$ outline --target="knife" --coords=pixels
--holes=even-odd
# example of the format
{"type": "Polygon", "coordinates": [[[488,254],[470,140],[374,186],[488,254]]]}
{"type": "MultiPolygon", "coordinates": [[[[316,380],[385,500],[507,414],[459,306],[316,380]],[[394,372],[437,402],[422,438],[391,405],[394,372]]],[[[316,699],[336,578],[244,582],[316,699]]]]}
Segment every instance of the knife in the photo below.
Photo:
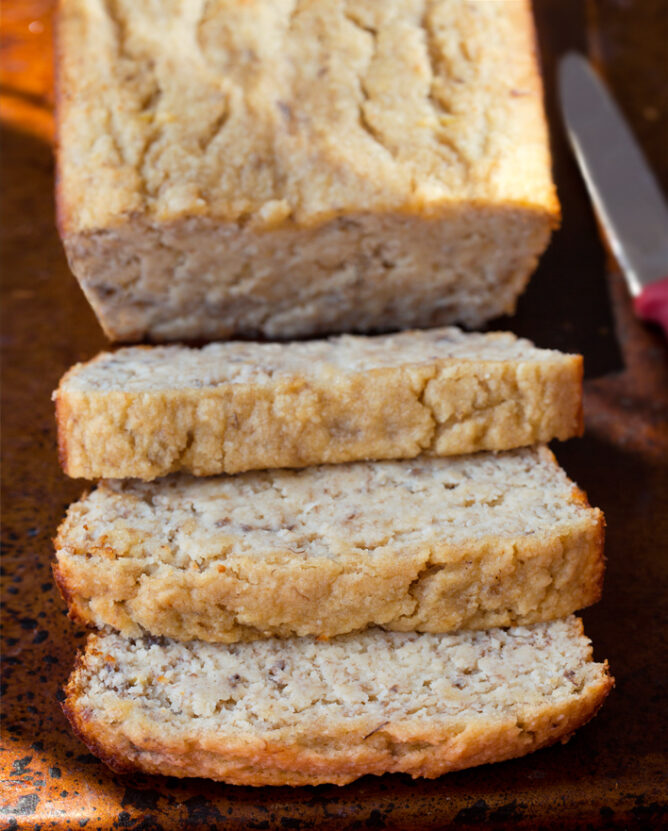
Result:
{"type": "Polygon", "coordinates": [[[668,207],[641,151],[616,103],[587,60],[579,54],[569,52],[559,63],[559,88],[562,112],[568,135],[600,222],[613,253],[624,273],[637,316],[660,324],[668,338],[668,207]]]}

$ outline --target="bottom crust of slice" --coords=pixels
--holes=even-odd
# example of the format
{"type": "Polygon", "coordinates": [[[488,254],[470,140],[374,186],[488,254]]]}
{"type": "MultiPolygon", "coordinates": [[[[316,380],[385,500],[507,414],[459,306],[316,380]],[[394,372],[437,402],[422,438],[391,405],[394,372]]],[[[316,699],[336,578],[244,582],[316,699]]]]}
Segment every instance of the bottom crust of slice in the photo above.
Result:
{"type": "MultiPolygon", "coordinates": [[[[469,685],[452,671],[448,680],[452,695],[442,698],[408,690],[399,682],[388,689],[372,691],[373,683],[350,675],[349,687],[362,684],[372,702],[356,708],[344,700],[353,693],[337,686],[345,670],[322,657],[323,645],[306,638],[293,643],[276,641],[257,656],[250,643],[231,647],[165,642],[150,644],[142,665],[153,666],[157,661],[179,673],[180,682],[123,664],[123,639],[116,635],[91,635],[66,688],[64,710],[73,728],[91,751],[117,772],[137,771],[181,777],[203,777],[244,786],[346,784],[364,775],[400,772],[416,777],[435,778],[447,772],[520,756],[567,738],[596,713],[614,683],[605,664],[593,664],[578,620],[572,618],[552,624],[447,636],[453,645],[448,659],[459,663],[463,650],[473,650],[476,668],[469,685]],[[277,712],[298,693],[272,687],[284,669],[297,676],[289,650],[300,649],[309,675],[320,672],[317,664],[328,661],[331,689],[324,697],[338,700],[337,706],[322,700],[294,714],[292,722],[276,717],[276,723],[267,723],[267,712],[277,712]],[[238,702],[222,689],[240,673],[225,680],[214,672],[205,680],[199,658],[190,666],[182,663],[183,655],[203,647],[224,656],[225,672],[229,672],[231,654],[240,668],[252,666],[267,675],[267,686],[251,694],[244,714],[235,715],[238,702]],[[493,686],[496,661],[527,661],[523,675],[532,676],[542,656],[530,653],[558,649],[564,626],[570,627],[570,649],[574,639],[585,643],[583,659],[572,665],[545,665],[537,671],[543,676],[534,689],[528,679],[521,690],[509,677],[493,686]],[[212,712],[202,715],[207,706],[190,693],[207,680],[215,689],[218,700],[212,712]],[[525,633],[537,631],[538,647],[533,646],[525,633]],[[163,657],[172,649],[171,666],[163,657]],[[387,703],[378,702],[388,692],[387,703]],[[511,637],[520,643],[508,646],[511,637]]],[[[344,651],[352,644],[353,664],[362,638],[375,654],[368,658],[371,674],[375,660],[384,660],[398,648],[400,663],[409,648],[423,664],[417,675],[424,675],[424,641],[442,636],[372,632],[342,638],[344,651]]],[[[440,681],[437,667],[433,684],[440,681]]],[[[402,674],[401,662],[394,672],[402,674]]]]}
{"type": "Polygon", "coordinates": [[[296,744],[272,744],[268,742],[228,743],[222,737],[217,741],[208,740],[206,749],[196,742],[160,740],[155,737],[144,747],[136,746],[128,737],[93,718],[70,701],[64,703],[63,708],[74,731],[94,755],[117,773],[139,772],[178,777],[202,777],[235,785],[254,786],[298,786],[328,784],[345,785],[363,776],[405,772],[415,778],[436,778],[449,772],[519,757],[559,742],[566,743],[575,731],[595,715],[613,685],[612,677],[606,676],[577,702],[566,708],[543,708],[530,722],[520,725],[513,720],[468,727],[451,735],[399,741],[381,729],[363,744],[353,737],[348,746],[316,750],[296,744]]]}

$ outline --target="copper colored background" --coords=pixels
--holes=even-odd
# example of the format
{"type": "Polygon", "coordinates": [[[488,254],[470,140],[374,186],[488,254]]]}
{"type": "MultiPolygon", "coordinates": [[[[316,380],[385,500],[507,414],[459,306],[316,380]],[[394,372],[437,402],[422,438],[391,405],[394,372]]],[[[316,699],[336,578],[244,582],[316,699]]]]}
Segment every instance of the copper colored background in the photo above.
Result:
{"type": "Polygon", "coordinates": [[[51,393],[65,369],[105,346],[104,338],[67,267],[54,227],[49,0],[3,3],[2,161],[3,527],[3,653],[0,824],[3,829],[184,829],[357,828],[426,829],[445,828],[655,828],[668,826],[666,772],[666,586],[668,527],[668,386],[665,343],[633,320],[622,282],[606,275],[605,257],[583,187],[565,144],[554,99],[554,59],[567,48],[586,49],[604,67],[665,189],[668,185],[668,3],[664,0],[535,0],[555,151],[555,169],[565,220],[520,306],[517,318],[501,322],[542,345],[584,352],[586,364],[586,438],[556,447],[560,461],[608,517],[608,570],[603,601],[583,615],[598,658],[608,657],[618,684],[598,717],[569,742],[523,759],[449,775],[435,781],[413,781],[404,776],[368,777],[346,787],[250,789],[202,781],[116,776],[99,763],[68,730],[57,699],[84,634],[69,623],[50,576],[51,539],[68,503],[79,495],[83,484],[67,480],[57,467],[51,393]]]}

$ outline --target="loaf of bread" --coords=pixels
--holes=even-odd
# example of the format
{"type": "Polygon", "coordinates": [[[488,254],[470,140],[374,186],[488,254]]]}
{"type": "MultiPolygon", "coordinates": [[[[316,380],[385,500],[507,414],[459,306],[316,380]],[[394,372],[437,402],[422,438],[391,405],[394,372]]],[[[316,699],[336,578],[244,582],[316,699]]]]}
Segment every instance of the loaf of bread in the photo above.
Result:
{"type": "Polygon", "coordinates": [[[547,624],[446,635],[390,633],[374,630],[322,642],[311,639],[272,640],[231,646],[149,639],[127,640],[116,634],[91,635],[66,688],[65,712],[73,727],[90,749],[117,772],[139,771],[183,777],[200,776],[242,785],[285,785],[344,784],[366,774],[404,772],[416,777],[435,777],[449,771],[519,756],[568,737],[595,713],[613,684],[605,664],[592,663],[590,645],[577,618],[547,624]]]}
{"type": "Polygon", "coordinates": [[[529,623],[562,617],[598,600],[603,576],[603,516],[567,478],[547,449],[531,449],[444,459],[422,457],[414,461],[363,463],[200,479],[178,475],[152,483],[109,481],[71,507],[57,537],[55,575],[73,617],[89,625],[113,627],[127,635],[147,633],[180,639],[228,642],[271,636],[313,635],[328,637],[377,624],[393,630],[447,631],[529,623]]]}
{"type": "Polygon", "coordinates": [[[439,456],[486,450],[501,450],[572,436],[581,431],[581,357],[538,348],[508,333],[469,334],[450,328],[375,337],[344,336],[336,339],[285,344],[219,343],[196,349],[181,347],[132,347],[100,355],[91,362],[74,366],[65,376],[55,394],[61,462],[69,476],[149,479],[181,470],[201,475],[370,459],[413,457],[426,449],[439,456]]]}
{"type": "Polygon", "coordinates": [[[513,308],[558,220],[529,0],[342,1],[225,0],[170,2],[158,14],[153,4],[127,0],[61,0],[58,30],[58,217],[68,261],[108,335],[117,340],[215,339],[237,335],[282,338],[318,333],[430,326],[459,321],[474,327],[513,308]]]}

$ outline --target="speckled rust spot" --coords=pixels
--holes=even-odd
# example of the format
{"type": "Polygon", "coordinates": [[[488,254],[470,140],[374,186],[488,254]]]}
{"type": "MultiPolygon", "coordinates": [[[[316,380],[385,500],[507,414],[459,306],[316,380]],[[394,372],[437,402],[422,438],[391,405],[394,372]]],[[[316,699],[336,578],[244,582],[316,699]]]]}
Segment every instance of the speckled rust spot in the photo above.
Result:
{"type": "MultiPolygon", "coordinates": [[[[503,324],[543,345],[585,352],[587,375],[586,438],[555,447],[562,464],[606,513],[608,569],[602,602],[583,616],[598,658],[609,658],[618,685],[600,715],[566,744],[515,761],[419,783],[402,776],[367,778],[344,788],[266,789],[237,788],[203,781],[114,774],[86,750],[69,729],[60,708],[61,691],[84,633],[69,622],[50,574],[51,540],[69,502],[78,497],[82,486],[65,478],[58,467],[51,393],[62,373],[75,361],[88,359],[106,343],[66,264],[53,222],[53,187],[49,0],[8,0],[3,4],[2,191],[3,495],[3,654],[0,829],[227,829],[358,829],[514,828],[660,828],[668,824],[666,783],[665,626],[663,589],[668,565],[668,490],[661,401],[666,353],[662,341],[631,318],[623,286],[613,283],[620,351],[607,305],[604,258],[587,198],[559,127],[552,81],[556,55],[569,48],[584,48],[583,3],[546,0],[536,2],[552,120],[556,173],[565,221],[523,300],[516,318],[503,324]]],[[[596,54],[610,74],[665,188],[668,184],[665,132],[668,109],[665,63],[666,24],[665,0],[598,0],[588,6],[595,24],[596,54]]]]}

